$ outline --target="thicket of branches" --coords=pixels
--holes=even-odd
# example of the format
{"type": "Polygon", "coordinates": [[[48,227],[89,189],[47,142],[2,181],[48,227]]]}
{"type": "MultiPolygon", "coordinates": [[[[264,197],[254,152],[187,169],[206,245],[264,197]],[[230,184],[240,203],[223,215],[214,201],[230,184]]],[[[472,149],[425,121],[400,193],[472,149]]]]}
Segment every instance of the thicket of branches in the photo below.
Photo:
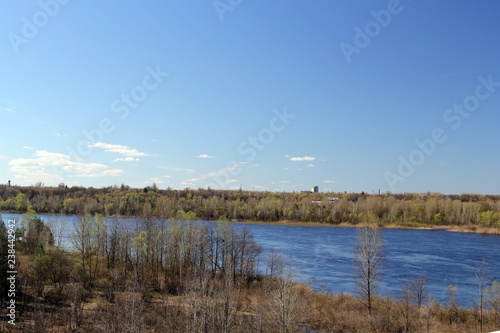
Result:
{"type": "Polygon", "coordinates": [[[0,211],[9,212],[25,212],[32,209],[39,213],[75,214],[80,215],[100,213],[105,216],[140,216],[146,212],[159,218],[195,218],[209,220],[220,219],[273,222],[280,221],[303,222],[317,222],[333,224],[346,223],[353,224],[375,222],[382,224],[401,224],[409,226],[430,225],[444,226],[449,225],[491,227],[500,229],[500,195],[479,195],[475,194],[445,195],[432,193],[418,194],[414,193],[373,195],[354,193],[285,193],[209,190],[202,189],[194,190],[161,190],[154,186],[141,189],[132,189],[122,184],[122,187],[93,188],[71,187],[18,187],[0,186],[0,211]]]}
{"type": "MultiPolygon", "coordinates": [[[[441,305],[434,302],[427,291],[424,276],[405,284],[398,299],[383,297],[374,289],[368,309],[365,296],[331,295],[327,291],[313,292],[309,286],[296,281],[298,273],[288,260],[273,252],[266,257],[247,229],[236,227],[223,218],[218,222],[205,223],[189,220],[158,219],[146,211],[132,225],[119,218],[107,218],[99,214],[81,217],[73,227],[70,252],[61,248],[55,226],[47,224],[32,211],[25,215],[20,227],[16,232],[16,268],[18,272],[16,283],[16,327],[6,322],[6,279],[0,280],[2,318],[0,331],[35,332],[145,332],[150,331],[175,332],[302,332],[314,329],[320,332],[447,332],[500,329],[500,286],[496,281],[489,285],[486,266],[479,267],[476,273],[480,294],[475,308],[463,309],[456,304],[456,288],[450,286],[448,305],[441,305]],[[271,275],[263,276],[257,272],[258,262],[264,262],[271,275]]],[[[7,232],[4,224],[0,223],[0,259],[3,264],[7,255],[7,232]]],[[[360,236],[359,244],[369,243],[379,244],[382,240],[376,237],[374,243],[360,236]]]]}

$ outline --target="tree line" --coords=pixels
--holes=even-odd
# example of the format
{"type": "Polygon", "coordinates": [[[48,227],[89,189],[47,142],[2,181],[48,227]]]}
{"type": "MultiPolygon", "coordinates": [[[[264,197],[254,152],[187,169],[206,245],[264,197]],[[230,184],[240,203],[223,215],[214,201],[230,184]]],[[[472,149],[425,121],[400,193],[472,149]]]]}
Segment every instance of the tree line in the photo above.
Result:
{"type": "Polygon", "coordinates": [[[26,212],[31,209],[39,213],[60,214],[93,215],[97,213],[106,216],[140,216],[146,212],[160,218],[194,218],[208,220],[216,220],[220,219],[271,222],[317,222],[331,224],[349,223],[354,224],[374,222],[384,225],[397,224],[410,227],[426,225],[447,226],[451,225],[493,228],[500,228],[500,196],[471,194],[447,195],[432,193],[420,194],[416,193],[371,195],[363,193],[285,193],[213,190],[209,189],[161,190],[154,186],[135,190],[123,184],[121,187],[92,188],[74,187],[68,188],[64,186],[54,187],[33,186],[29,187],[0,186],[0,211],[9,212],[26,212]]]}

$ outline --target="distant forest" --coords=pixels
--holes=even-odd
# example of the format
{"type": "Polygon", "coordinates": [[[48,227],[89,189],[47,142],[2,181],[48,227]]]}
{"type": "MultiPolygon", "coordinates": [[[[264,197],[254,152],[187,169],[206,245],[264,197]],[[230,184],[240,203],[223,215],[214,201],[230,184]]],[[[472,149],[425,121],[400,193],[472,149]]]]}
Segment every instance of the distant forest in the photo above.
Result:
{"type": "Polygon", "coordinates": [[[57,187],[39,186],[22,187],[1,185],[0,190],[0,211],[24,213],[33,210],[37,213],[60,214],[93,215],[97,213],[107,216],[152,216],[167,218],[217,220],[222,219],[246,221],[277,222],[318,222],[328,224],[377,222],[381,225],[393,224],[411,227],[426,225],[446,226],[450,225],[500,228],[500,195],[485,195],[473,194],[447,195],[432,193],[416,193],[371,195],[363,193],[290,193],[214,190],[208,189],[162,190],[153,185],[142,189],[133,189],[126,185],[102,188],[67,187],[62,184],[57,187]]]}

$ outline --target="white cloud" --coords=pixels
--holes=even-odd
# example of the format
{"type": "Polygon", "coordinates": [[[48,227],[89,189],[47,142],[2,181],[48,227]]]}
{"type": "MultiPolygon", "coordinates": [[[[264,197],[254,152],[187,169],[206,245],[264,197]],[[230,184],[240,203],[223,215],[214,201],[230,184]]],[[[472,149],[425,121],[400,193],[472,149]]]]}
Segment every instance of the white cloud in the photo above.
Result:
{"type": "Polygon", "coordinates": [[[268,188],[265,186],[255,185],[253,186],[252,187],[252,188],[257,189],[264,189],[268,188]]]}
{"type": "Polygon", "coordinates": [[[35,152],[36,158],[27,159],[21,158],[14,159],[9,162],[9,166],[11,171],[17,174],[15,178],[23,179],[27,181],[43,181],[47,183],[51,183],[63,180],[63,175],[71,176],[84,177],[122,176],[123,170],[110,168],[104,164],[96,163],[86,163],[72,160],[68,155],[58,153],[54,153],[43,150],[35,152]]]}
{"type": "Polygon", "coordinates": [[[227,181],[226,180],[226,184],[232,183],[236,183],[239,181],[236,179],[231,179],[227,181]]]}
{"type": "Polygon", "coordinates": [[[199,158],[215,158],[215,156],[210,156],[206,154],[202,154],[197,157],[199,158]]]}
{"type": "Polygon", "coordinates": [[[331,180],[326,180],[323,182],[328,183],[335,183],[335,181],[331,180]]]}
{"type": "Polygon", "coordinates": [[[279,182],[281,183],[285,183],[283,184],[288,183],[289,183],[292,181],[286,180],[282,181],[279,182]]]}
{"type": "Polygon", "coordinates": [[[29,146],[24,146],[23,149],[33,150],[36,148],[29,146]]]}
{"type": "Polygon", "coordinates": [[[113,144],[108,144],[100,142],[88,146],[94,148],[101,148],[105,150],[107,152],[117,153],[128,157],[137,157],[150,156],[149,154],[140,152],[135,149],[126,146],[113,144]]]}
{"type": "Polygon", "coordinates": [[[182,168],[177,167],[161,166],[155,166],[158,168],[171,171],[182,172],[191,173],[195,173],[195,171],[194,169],[182,168]]]}
{"type": "Polygon", "coordinates": [[[117,158],[111,162],[126,161],[137,161],[141,160],[138,158],[130,157],[127,157],[123,158],[117,158]]]}
{"type": "Polygon", "coordinates": [[[314,167],[314,164],[309,164],[306,166],[310,167],[314,167]]]}
{"type": "Polygon", "coordinates": [[[306,156],[302,157],[293,157],[289,159],[292,161],[314,161],[315,159],[314,157],[306,156]]]}
{"type": "Polygon", "coordinates": [[[170,175],[164,175],[166,176],[162,176],[165,178],[170,178],[170,175]]]}
{"type": "Polygon", "coordinates": [[[288,154],[283,157],[285,158],[289,158],[291,156],[288,154]]]}

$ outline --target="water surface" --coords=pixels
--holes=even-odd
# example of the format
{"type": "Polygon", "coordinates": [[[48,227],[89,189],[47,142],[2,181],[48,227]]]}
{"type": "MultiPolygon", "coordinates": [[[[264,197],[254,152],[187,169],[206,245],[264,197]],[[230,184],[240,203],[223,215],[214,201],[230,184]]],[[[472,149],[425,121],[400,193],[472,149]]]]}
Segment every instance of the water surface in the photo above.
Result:
{"type": "MultiPolygon", "coordinates": [[[[489,276],[491,281],[500,279],[500,236],[451,232],[440,230],[382,229],[386,262],[382,275],[383,281],[381,288],[383,293],[390,292],[396,298],[404,282],[415,278],[420,273],[427,278],[429,292],[440,302],[444,302],[449,284],[456,286],[458,301],[465,306],[470,306],[476,291],[475,267],[485,258],[489,265],[489,276]]],[[[356,228],[271,225],[240,223],[234,223],[239,228],[245,226],[252,232],[258,244],[265,250],[260,263],[260,274],[265,272],[264,259],[273,248],[279,253],[291,258],[294,264],[300,272],[300,279],[304,281],[315,280],[314,288],[319,289],[323,284],[335,293],[346,292],[351,293],[355,292],[352,276],[353,248],[356,236],[356,228]]],[[[67,247],[67,239],[79,217],[75,216],[39,215],[44,221],[57,224],[65,219],[67,227],[63,235],[67,247]]],[[[4,221],[15,218],[17,214],[1,214],[4,221]]],[[[123,223],[135,223],[133,218],[123,218],[123,223]]]]}

